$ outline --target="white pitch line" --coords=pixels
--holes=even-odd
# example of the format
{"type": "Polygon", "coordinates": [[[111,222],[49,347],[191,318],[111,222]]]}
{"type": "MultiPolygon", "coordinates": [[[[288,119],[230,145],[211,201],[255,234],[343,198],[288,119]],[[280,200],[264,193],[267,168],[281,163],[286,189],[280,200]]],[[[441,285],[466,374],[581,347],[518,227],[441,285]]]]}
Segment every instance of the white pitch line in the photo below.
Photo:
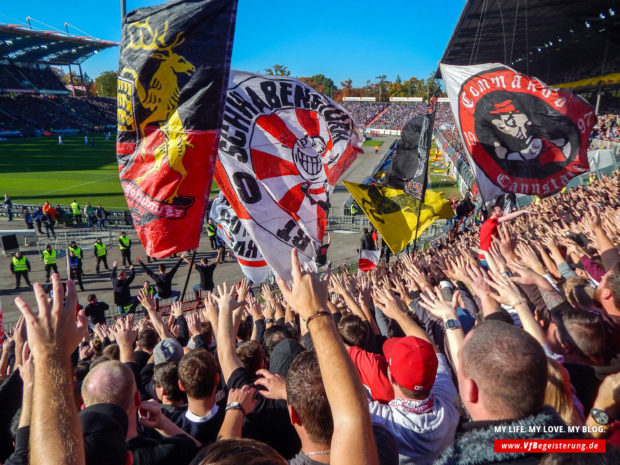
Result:
{"type": "Polygon", "coordinates": [[[38,194],[38,196],[44,196],[49,194],[58,192],[68,190],[87,185],[99,182],[103,180],[108,180],[112,175],[106,177],[83,183],[77,184],[72,185],[67,187],[49,191],[38,194]]]}

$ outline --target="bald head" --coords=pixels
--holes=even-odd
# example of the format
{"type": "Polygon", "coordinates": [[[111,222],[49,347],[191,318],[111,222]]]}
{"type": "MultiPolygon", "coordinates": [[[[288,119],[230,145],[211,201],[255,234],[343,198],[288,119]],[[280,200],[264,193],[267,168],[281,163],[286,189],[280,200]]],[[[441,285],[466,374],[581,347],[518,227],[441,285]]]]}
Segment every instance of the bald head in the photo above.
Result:
{"type": "Polygon", "coordinates": [[[96,404],[107,403],[118,405],[126,411],[130,409],[134,402],[135,393],[137,389],[133,373],[126,365],[118,361],[108,361],[99,364],[92,369],[85,378],[82,384],[81,393],[86,407],[96,404]]]}

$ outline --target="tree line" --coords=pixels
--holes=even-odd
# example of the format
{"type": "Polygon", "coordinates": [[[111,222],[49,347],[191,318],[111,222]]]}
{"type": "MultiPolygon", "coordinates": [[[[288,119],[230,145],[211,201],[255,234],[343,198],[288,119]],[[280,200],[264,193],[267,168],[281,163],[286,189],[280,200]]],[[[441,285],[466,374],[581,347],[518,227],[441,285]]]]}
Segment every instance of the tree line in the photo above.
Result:
{"type": "MultiPolygon", "coordinates": [[[[402,80],[398,74],[393,81],[388,80],[385,74],[379,75],[373,80],[367,80],[365,85],[358,87],[353,86],[352,78],[341,81],[338,87],[332,79],[322,74],[316,74],[312,76],[296,78],[327,96],[337,101],[341,101],[345,97],[374,97],[379,101],[389,101],[389,97],[420,97],[425,98],[436,93],[443,95],[439,84],[432,73],[427,79],[412,77],[407,80],[402,80]]],[[[85,77],[85,84],[89,94],[116,98],[117,72],[113,71],[104,71],[95,80],[85,77]]],[[[278,76],[290,76],[291,72],[286,65],[275,64],[264,70],[264,74],[278,76]]],[[[67,74],[65,81],[70,82],[67,74]]],[[[78,84],[73,76],[74,83],[78,84]]]]}

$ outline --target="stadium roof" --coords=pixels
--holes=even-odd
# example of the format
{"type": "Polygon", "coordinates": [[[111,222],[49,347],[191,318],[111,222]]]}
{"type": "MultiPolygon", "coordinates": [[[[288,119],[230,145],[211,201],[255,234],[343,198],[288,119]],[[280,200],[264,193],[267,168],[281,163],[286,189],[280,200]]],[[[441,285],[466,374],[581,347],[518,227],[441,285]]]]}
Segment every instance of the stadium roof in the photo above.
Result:
{"type": "Polygon", "coordinates": [[[620,0],[468,0],[464,8],[441,60],[442,63],[461,65],[497,62],[506,64],[521,72],[537,77],[552,84],[568,72],[574,73],[578,67],[584,67],[584,78],[606,73],[601,67],[604,62],[620,55],[620,0]]]}
{"type": "Polygon", "coordinates": [[[0,24],[0,60],[6,60],[24,63],[43,63],[57,65],[79,64],[100,50],[119,45],[115,42],[96,39],[87,37],[70,35],[55,31],[47,31],[33,30],[21,25],[0,24]]]}

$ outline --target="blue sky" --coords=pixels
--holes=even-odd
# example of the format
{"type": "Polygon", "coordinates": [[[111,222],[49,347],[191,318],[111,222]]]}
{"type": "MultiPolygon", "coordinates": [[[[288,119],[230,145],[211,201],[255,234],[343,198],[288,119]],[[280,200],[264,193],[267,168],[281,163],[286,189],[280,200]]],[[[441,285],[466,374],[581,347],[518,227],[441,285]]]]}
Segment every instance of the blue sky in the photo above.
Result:
{"type": "MultiPolygon", "coordinates": [[[[403,80],[413,76],[426,78],[435,70],[466,0],[436,0],[430,1],[396,0],[382,2],[365,0],[352,1],[316,0],[312,2],[300,2],[293,0],[239,0],[232,64],[233,68],[253,72],[260,72],[275,63],[286,65],[294,76],[308,76],[321,73],[333,79],[339,88],[342,80],[352,78],[355,86],[364,85],[367,80],[374,81],[377,75],[384,74],[392,81],[399,74],[403,80]]],[[[63,30],[66,22],[97,38],[120,41],[120,0],[106,0],[79,2],[64,0],[27,0],[23,2],[9,1],[0,3],[0,23],[24,23],[27,15],[48,25],[32,20],[33,27],[49,30],[50,26],[63,30]]],[[[118,47],[99,53],[85,62],[83,68],[92,78],[104,71],[117,69],[118,47]]],[[[155,0],[127,0],[127,10],[162,3],[155,0]]],[[[70,32],[79,35],[83,34],[70,26],[70,32]]]]}

